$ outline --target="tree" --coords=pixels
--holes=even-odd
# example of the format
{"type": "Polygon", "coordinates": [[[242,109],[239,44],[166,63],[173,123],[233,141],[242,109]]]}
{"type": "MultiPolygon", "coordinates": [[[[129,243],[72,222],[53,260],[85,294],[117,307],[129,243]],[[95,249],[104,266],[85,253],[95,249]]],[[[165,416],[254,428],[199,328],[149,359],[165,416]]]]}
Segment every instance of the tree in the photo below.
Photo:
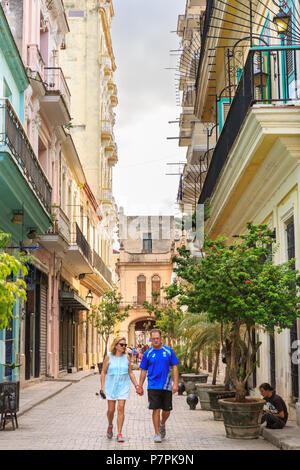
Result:
{"type": "Polygon", "coordinates": [[[0,230],[0,329],[4,329],[10,327],[13,314],[13,309],[17,298],[26,301],[26,284],[22,278],[25,277],[28,271],[25,264],[28,259],[28,257],[21,253],[16,256],[11,255],[6,252],[5,248],[10,241],[11,235],[0,230]]]}
{"type": "Polygon", "coordinates": [[[105,344],[104,357],[105,358],[107,354],[107,350],[109,338],[114,332],[115,326],[129,316],[128,311],[130,309],[130,305],[126,306],[124,310],[120,311],[120,305],[123,297],[114,290],[104,293],[101,301],[98,306],[91,306],[92,313],[88,315],[87,321],[93,320],[93,326],[97,329],[98,333],[102,338],[105,344]]]}
{"type": "Polygon", "coordinates": [[[209,322],[206,313],[193,313],[187,312],[184,317],[179,326],[179,332],[188,343],[192,354],[192,361],[194,358],[195,351],[197,356],[197,364],[196,368],[199,373],[200,366],[200,353],[208,348],[212,348],[215,358],[215,362],[213,374],[212,384],[216,383],[217,370],[219,361],[221,336],[220,335],[221,330],[220,328],[220,324],[216,322],[209,322]]]}
{"type": "Polygon", "coordinates": [[[160,292],[153,292],[153,300],[152,304],[147,301],[143,302],[143,306],[151,316],[153,314],[156,320],[155,327],[159,328],[162,332],[164,336],[168,338],[169,344],[172,349],[176,341],[179,339],[178,334],[178,327],[183,317],[183,314],[179,307],[172,301],[167,302],[167,305],[161,305],[158,299],[160,295],[160,292]]]}
{"type": "Polygon", "coordinates": [[[300,314],[300,308],[297,288],[300,284],[299,272],[291,268],[294,259],[282,264],[273,265],[270,256],[270,248],[274,242],[273,232],[265,225],[256,225],[249,221],[247,224],[248,234],[240,236],[240,242],[236,242],[233,247],[226,245],[227,238],[221,237],[214,241],[209,239],[205,240],[201,255],[198,259],[192,257],[190,252],[184,248],[180,249],[179,254],[173,261],[177,263],[175,271],[180,279],[168,288],[168,299],[178,295],[178,305],[186,305],[190,312],[206,312],[210,321],[215,321],[229,328],[229,334],[226,341],[221,333],[222,345],[226,355],[226,361],[230,369],[230,375],[236,390],[236,401],[244,401],[246,394],[246,386],[247,380],[254,370],[256,354],[261,343],[254,340],[252,332],[256,324],[272,334],[277,327],[279,332],[286,328],[291,328],[300,314]],[[247,345],[241,349],[241,344],[247,345]]]}

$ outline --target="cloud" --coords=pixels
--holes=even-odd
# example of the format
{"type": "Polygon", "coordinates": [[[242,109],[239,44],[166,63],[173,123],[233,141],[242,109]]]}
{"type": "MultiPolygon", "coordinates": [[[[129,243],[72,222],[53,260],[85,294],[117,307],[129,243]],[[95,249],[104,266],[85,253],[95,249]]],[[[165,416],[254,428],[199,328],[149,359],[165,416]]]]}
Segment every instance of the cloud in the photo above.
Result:
{"type": "Polygon", "coordinates": [[[115,17],[112,26],[112,37],[117,67],[115,78],[118,87],[119,105],[116,110],[117,118],[115,132],[119,150],[119,163],[114,171],[114,191],[118,204],[125,206],[126,212],[126,204],[134,207],[138,205],[146,207],[150,210],[158,210],[159,206],[169,206],[169,200],[176,200],[179,177],[165,176],[169,169],[165,164],[169,161],[182,161],[185,157],[185,149],[179,149],[177,140],[166,140],[167,136],[178,135],[178,125],[169,126],[168,121],[176,119],[180,113],[180,108],[176,107],[174,73],[164,69],[175,64],[170,58],[169,50],[179,48],[179,37],[170,30],[176,30],[178,14],[184,13],[185,0],[114,0],[115,17]]]}

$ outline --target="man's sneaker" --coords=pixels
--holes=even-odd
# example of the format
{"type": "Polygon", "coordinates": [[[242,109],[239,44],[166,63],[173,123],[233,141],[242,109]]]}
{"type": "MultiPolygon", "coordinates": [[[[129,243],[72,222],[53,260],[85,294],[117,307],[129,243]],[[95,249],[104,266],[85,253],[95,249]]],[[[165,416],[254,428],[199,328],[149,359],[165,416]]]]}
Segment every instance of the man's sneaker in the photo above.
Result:
{"type": "Polygon", "coordinates": [[[108,426],[107,431],[107,437],[108,439],[112,439],[113,435],[113,426],[108,426]]]}
{"type": "Polygon", "coordinates": [[[166,435],[166,428],[165,424],[160,424],[160,430],[161,438],[164,439],[166,435]]]}
{"type": "Polygon", "coordinates": [[[163,442],[162,441],[162,439],[161,434],[155,434],[154,438],[154,442],[157,443],[163,442]]]}
{"type": "Polygon", "coordinates": [[[124,442],[125,440],[120,432],[117,436],[117,442],[124,442]]]}

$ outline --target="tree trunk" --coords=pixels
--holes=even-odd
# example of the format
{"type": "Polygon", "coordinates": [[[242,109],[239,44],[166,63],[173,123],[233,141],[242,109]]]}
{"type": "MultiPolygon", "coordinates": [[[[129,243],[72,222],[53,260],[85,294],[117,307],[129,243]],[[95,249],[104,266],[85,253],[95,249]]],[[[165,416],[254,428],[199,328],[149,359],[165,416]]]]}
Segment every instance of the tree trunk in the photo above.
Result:
{"type": "Polygon", "coordinates": [[[236,391],[235,400],[237,402],[244,402],[245,400],[246,394],[246,390],[244,385],[243,382],[237,381],[235,379],[234,383],[236,391]]]}
{"type": "Polygon", "coordinates": [[[105,344],[104,355],[103,360],[104,360],[107,354],[108,339],[109,338],[105,339],[105,344]]]}
{"type": "Polygon", "coordinates": [[[225,373],[225,377],[224,382],[225,390],[227,391],[229,390],[230,378],[230,368],[227,364],[226,366],[225,373]]]}
{"type": "Polygon", "coordinates": [[[215,385],[216,383],[217,374],[218,370],[219,362],[220,349],[219,348],[215,350],[215,361],[214,368],[213,372],[212,385],[215,385]]]}
{"type": "Polygon", "coordinates": [[[200,348],[197,353],[197,357],[196,368],[196,372],[199,373],[200,371],[200,348]]]}

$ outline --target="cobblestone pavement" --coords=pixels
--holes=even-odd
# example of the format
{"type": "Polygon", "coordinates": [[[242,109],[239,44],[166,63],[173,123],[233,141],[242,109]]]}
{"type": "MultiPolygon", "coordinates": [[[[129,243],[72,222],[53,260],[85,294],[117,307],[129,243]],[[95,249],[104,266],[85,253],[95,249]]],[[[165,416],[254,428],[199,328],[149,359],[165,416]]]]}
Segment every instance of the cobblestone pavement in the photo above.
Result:
{"type": "Polygon", "coordinates": [[[154,435],[151,415],[151,411],[147,409],[147,394],[140,398],[131,388],[131,398],[126,405],[123,433],[127,441],[123,443],[117,443],[115,437],[109,442],[105,436],[107,424],[106,413],[107,402],[94,395],[99,389],[99,376],[95,375],[87,378],[78,383],[74,383],[60,393],[32,409],[19,418],[19,429],[13,431],[10,423],[6,430],[0,432],[0,450],[116,450],[168,450],[172,449],[179,450],[229,449],[234,450],[278,450],[273,445],[260,438],[256,440],[234,440],[226,438],[223,422],[214,422],[212,412],[201,411],[198,403],[196,411],[189,410],[185,396],[173,395],[173,411],[167,423],[167,436],[163,443],[154,444],[153,439],[154,435]]]}

